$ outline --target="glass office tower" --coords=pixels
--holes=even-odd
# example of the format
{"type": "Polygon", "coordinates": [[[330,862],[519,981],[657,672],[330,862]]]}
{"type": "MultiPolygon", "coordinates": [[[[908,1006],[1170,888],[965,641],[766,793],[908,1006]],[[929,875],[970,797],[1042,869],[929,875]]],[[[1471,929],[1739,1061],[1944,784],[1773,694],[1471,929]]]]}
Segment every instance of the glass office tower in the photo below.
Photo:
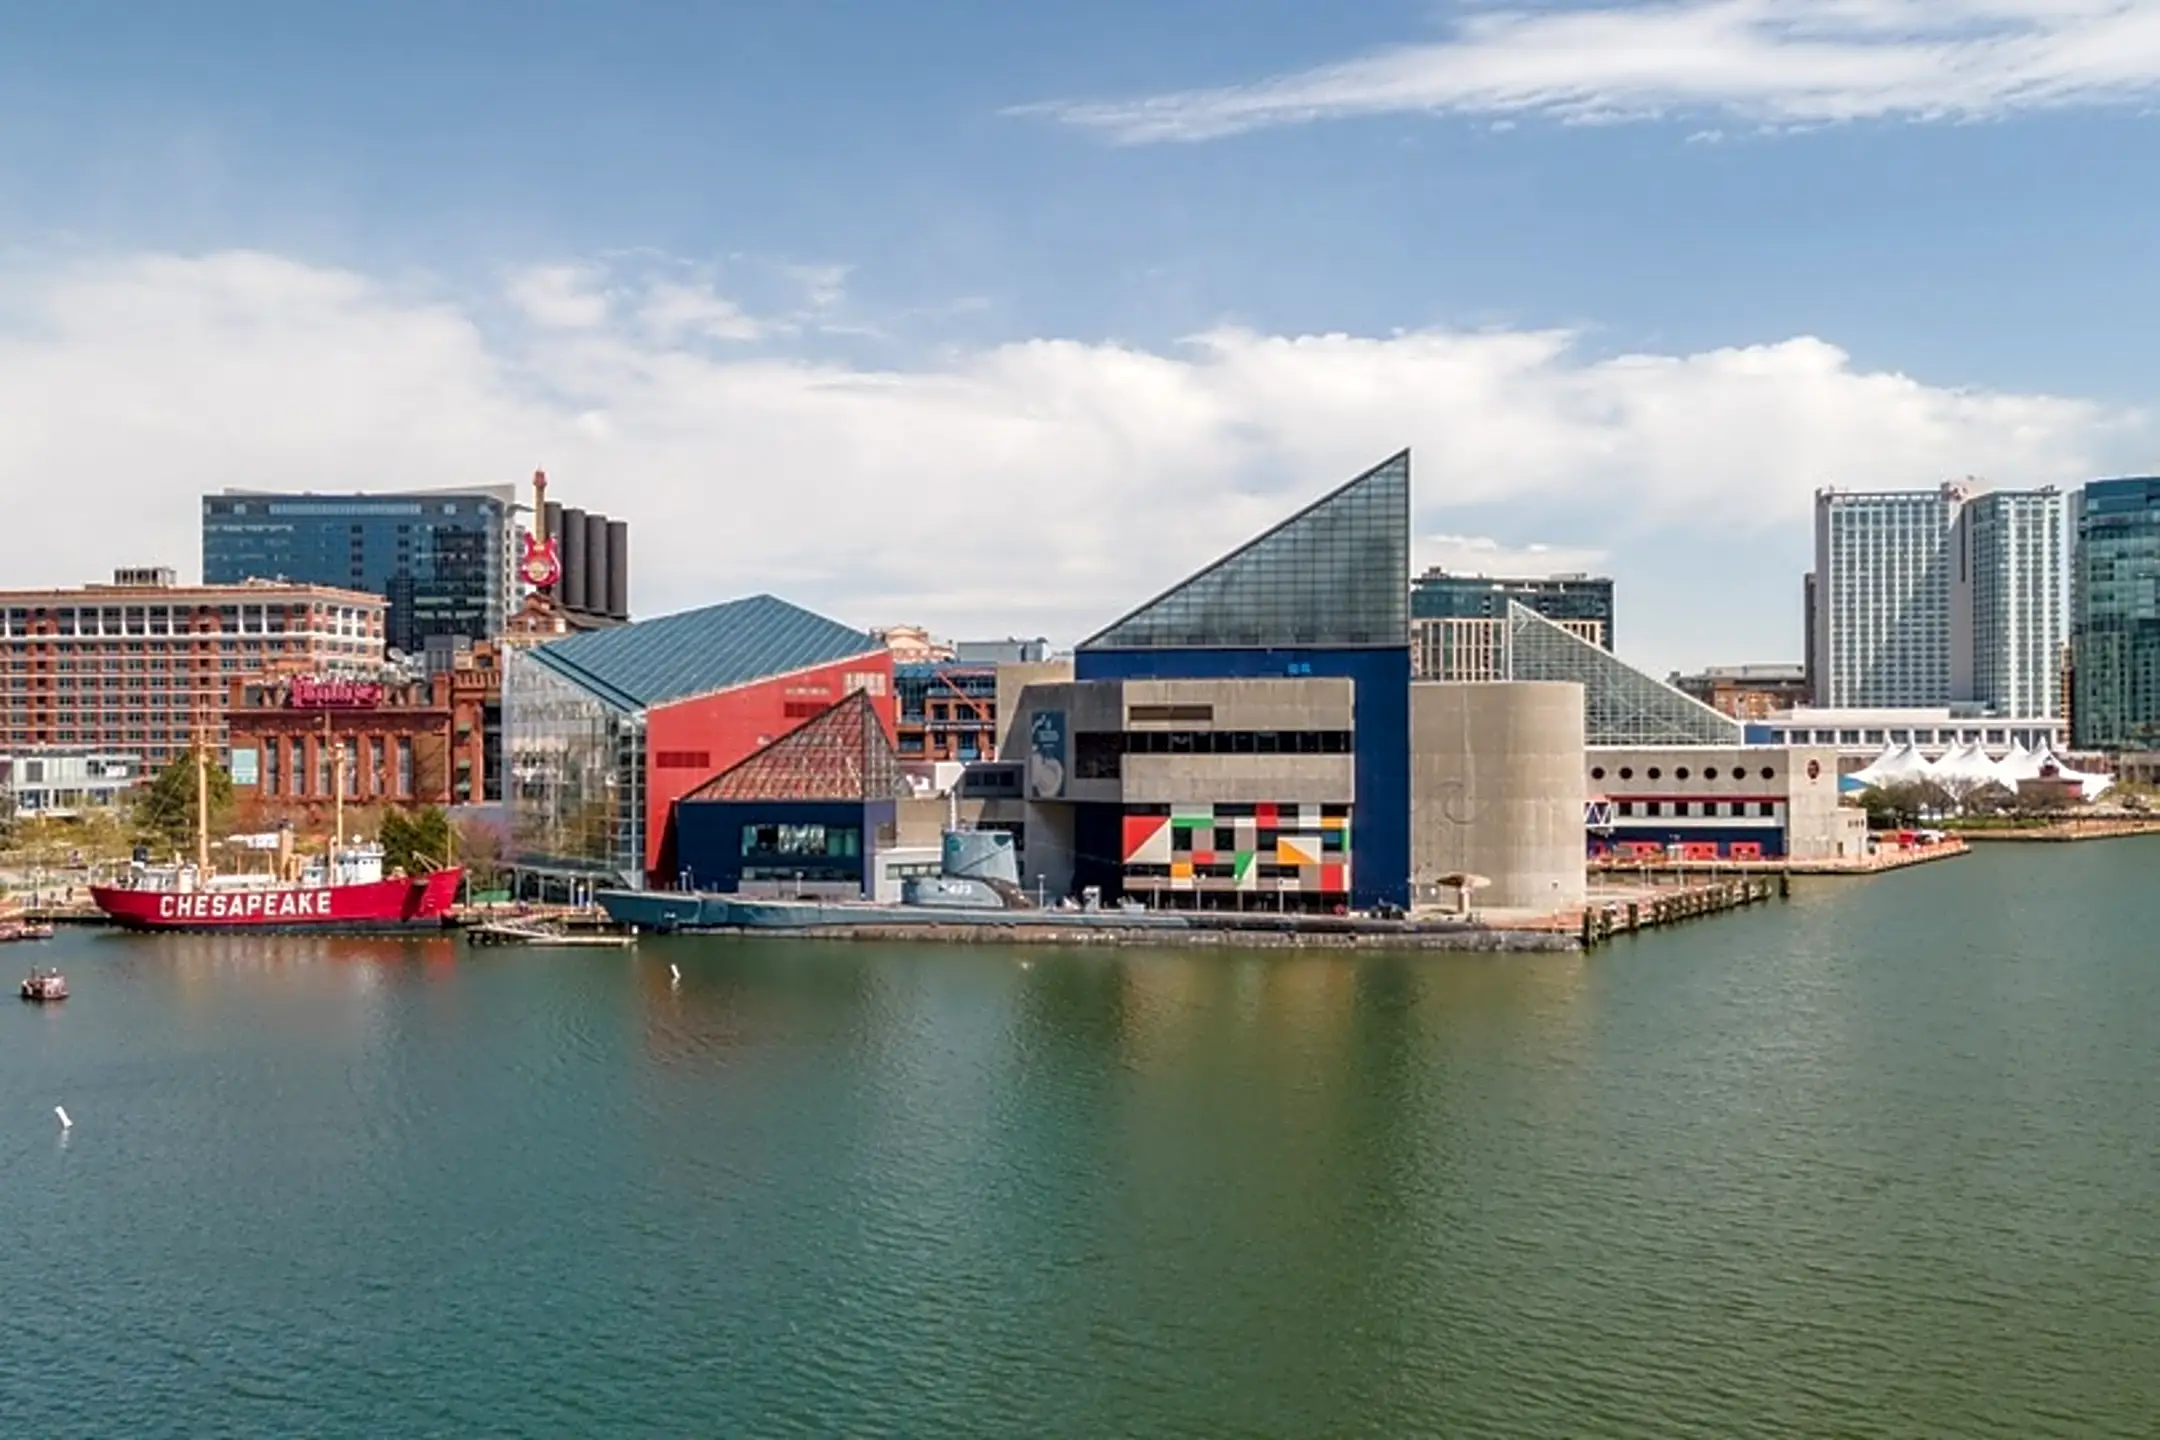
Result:
{"type": "Polygon", "coordinates": [[[416,655],[431,636],[457,636],[478,639],[500,636],[512,605],[515,488],[507,485],[406,493],[319,494],[230,491],[203,498],[202,544],[204,583],[219,584],[278,578],[372,592],[387,599],[386,639],[390,648],[416,655]]]}
{"type": "Polygon", "coordinates": [[[2120,750],[2160,746],[2160,477],[2141,477],[2090,482],[2074,497],[2071,630],[2073,664],[2072,743],[2079,749],[2120,750]]]}

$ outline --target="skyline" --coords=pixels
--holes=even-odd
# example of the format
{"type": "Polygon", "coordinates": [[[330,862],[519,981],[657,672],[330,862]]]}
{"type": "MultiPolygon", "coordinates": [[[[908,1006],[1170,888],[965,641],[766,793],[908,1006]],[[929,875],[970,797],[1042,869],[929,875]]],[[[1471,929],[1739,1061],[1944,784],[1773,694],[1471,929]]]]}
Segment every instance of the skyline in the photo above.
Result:
{"type": "Polygon", "coordinates": [[[72,12],[0,20],[0,480],[62,492],[24,525],[11,584],[81,583],[125,564],[195,564],[198,496],[230,486],[329,490],[520,482],[544,468],[562,495],[633,521],[641,614],[770,590],[852,623],[1076,639],[1297,504],[1408,445],[1418,491],[1416,568],[1597,570],[1620,584],[1630,659],[1653,671],[1796,659],[1815,488],[1925,488],[1974,473],[1993,488],[2063,487],[2150,468],[2153,366],[2134,345],[2134,314],[2155,295],[2135,239],[2152,204],[2109,163],[2142,135],[2160,47],[2150,5],[2000,0],[1935,8],[1851,0],[1806,30],[1797,7],[1766,1],[1526,12],[1373,5],[1350,17],[1208,4],[945,9],[905,19],[865,7],[554,6],[520,26],[505,6],[247,24],[244,6],[214,5],[104,33],[72,12]],[[1100,107],[1138,105],[1191,133],[1141,134],[1100,107]]]}

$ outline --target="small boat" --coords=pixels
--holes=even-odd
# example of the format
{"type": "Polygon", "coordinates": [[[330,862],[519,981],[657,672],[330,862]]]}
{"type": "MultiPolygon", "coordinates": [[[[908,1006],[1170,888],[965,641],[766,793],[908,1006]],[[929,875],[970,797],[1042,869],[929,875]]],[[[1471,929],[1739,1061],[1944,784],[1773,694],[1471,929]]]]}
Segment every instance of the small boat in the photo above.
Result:
{"type": "Polygon", "coordinates": [[[20,992],[22,1000],[40,1003],[62,1001],[68,997],[67,982],[57,970],[40,970],[34,967],[21,983],[20,992]]]}
{"type": "Polygon", "coordinates": [[[32,921],[16,917],[0,917],[0,943],[19,941],[34,941],[51,939],[55,932],[51,923],[32,921]]]}

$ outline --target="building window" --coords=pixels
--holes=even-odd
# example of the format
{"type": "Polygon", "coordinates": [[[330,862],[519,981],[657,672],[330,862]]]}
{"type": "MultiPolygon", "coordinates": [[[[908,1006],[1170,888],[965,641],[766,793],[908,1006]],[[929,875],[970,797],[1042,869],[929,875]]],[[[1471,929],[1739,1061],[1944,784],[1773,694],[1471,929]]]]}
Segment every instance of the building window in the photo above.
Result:
{"type": "Polygon", "coordinates": [[[380,735],[369,738],[370,750],[367,793],[373,796],[381,796],[388,793],[388,777],[386,767],[386,739],[380,735]]]}
{"type": "Polygon", "coordinates": [[[710,752],[702,750],[695,751],[683,750],[665,750],[655,752],[653,762],[656,769],[678,769],[709,770],[711,766],[710,752]]]}
{"type": "Polygon", "coordinates": [[[401,797],[410,797],[413,793],[413,754],[411,737],[402,735],[396,738],[396,794],[401,797]]]}
{"type": "MultiPolygon", "coordinates": [[[[280,765],[282,742],[274,737],[266,739],[262,747],[263,763],[261,782],[262,793],[268,796],[277,796],[280,792],[280,765]]],[[[161,732],[156,738],[165,739],[161,732]]]]}
{"type": "Polygon", "coordinates": [[[329,743],[318,743],[316,747],[316,768],[315,793],[325,797],[331,796],[335,793],[333,779],[333,750],[329,743]]]}
{"type": "Polygon", "coordinates": [[[747,857],[851,858],[860,855],[861,833],[860,826],[811,824],[747,824],[741,830],[741,853],[747,857]]]}

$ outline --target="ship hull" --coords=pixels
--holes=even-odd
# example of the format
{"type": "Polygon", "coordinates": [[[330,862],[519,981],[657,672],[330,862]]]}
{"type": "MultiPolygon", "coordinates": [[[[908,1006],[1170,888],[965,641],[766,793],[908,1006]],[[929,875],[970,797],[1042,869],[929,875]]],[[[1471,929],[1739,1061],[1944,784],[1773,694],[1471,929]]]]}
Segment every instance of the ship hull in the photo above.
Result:
{"type": "Polygon", "coordinates": [[[356,932],[440,927],[455,903],[463,871],[449,868],[421,876],[358,884],[183,893],[92,886],[92,900],[111,921],[134,930],[159,931],[292,933],[356,932]]]}

